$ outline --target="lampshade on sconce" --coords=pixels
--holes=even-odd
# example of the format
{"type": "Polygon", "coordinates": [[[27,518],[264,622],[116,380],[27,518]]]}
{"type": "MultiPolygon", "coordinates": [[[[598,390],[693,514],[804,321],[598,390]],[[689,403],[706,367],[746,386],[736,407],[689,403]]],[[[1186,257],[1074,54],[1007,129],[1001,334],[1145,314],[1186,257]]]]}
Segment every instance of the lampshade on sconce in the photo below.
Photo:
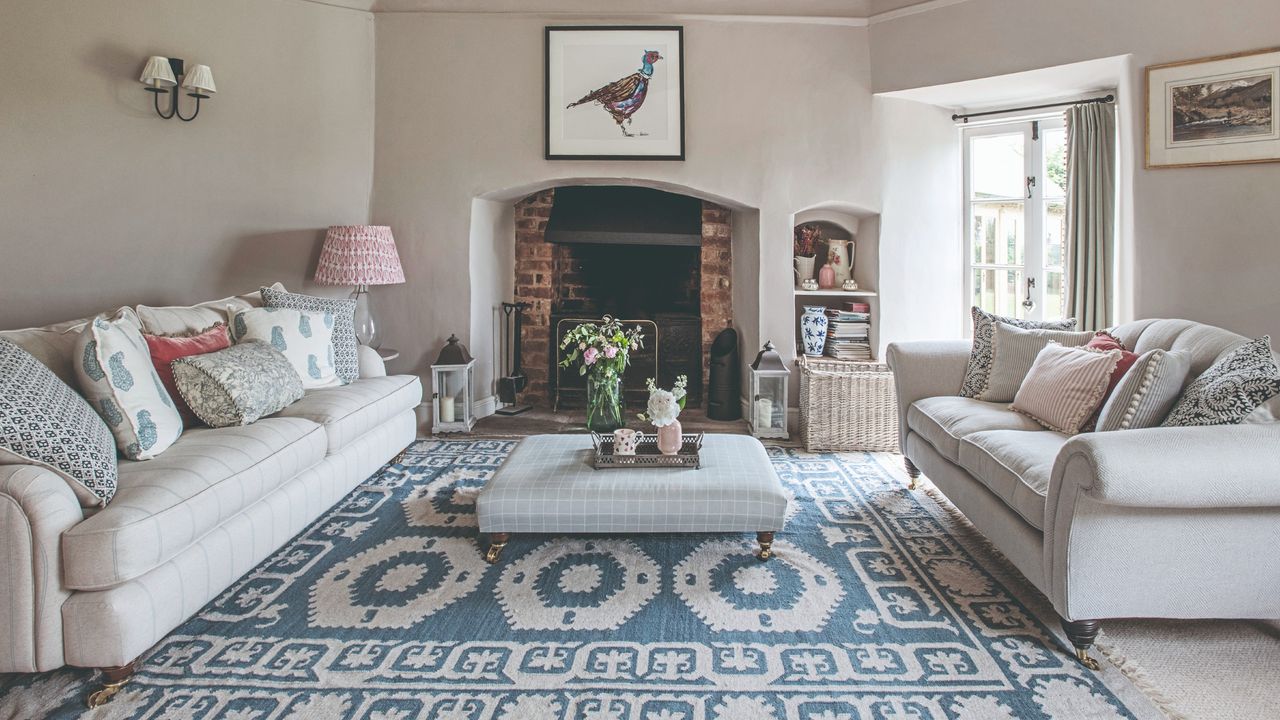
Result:
{"type": "Polygon", "coordinates": [[[148,60],[139,81],[154,88],[171,87],[177,85],[177,81],[167,58],[152,55],[148,60]]]}
{"type": "Polygon", "coordinates": [[[210,95],[216,93],[216,88],[210,67],[206,65],[196,65],[186,74],[182,87],[195,93],[207,93],[210,95]]]}
{"type": "Polygon", "coordinates": [[[363,344],[378,349],[382,339],[369,299],[368,285],[404,284],[405,278],[391,230],[388,226],[358,226],[333,226],[328,229],[317,266],[315,281],[323,285],[351,285],[356,287],[350,297],[356,300],[355,329],[358,340],[363,344]]]}
{"type": "Polygon", "coordinates": [[[145,90],[154,94],[154,106],[158,115],[164,119],[171,119],[175,116],[184,121],[191,121],[198,115],[201,99],[208,99],[216,90],[210,66],[204,65],[194,65],[189,73],[184,72],[184,63],[182,59],[151,56],[146,63],[139,81],[146,86],[145,90]],[[179,112],[177,87],[179,77],[183,77],[182,87],[190,92],[186,94],[196,100],[195,111],[189,116],[184,116],[179,112]],[[160,95],[171,94],[170,106],[167,112],[161,109],[160,95]]]}

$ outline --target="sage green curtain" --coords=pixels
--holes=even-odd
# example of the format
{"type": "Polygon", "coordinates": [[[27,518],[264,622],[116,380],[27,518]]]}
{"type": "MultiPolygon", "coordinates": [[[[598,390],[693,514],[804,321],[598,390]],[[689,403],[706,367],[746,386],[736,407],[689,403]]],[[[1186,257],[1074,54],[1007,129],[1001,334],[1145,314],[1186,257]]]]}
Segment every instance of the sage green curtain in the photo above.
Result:
{"type": "Polygon", "coordinates": [[[1110,327],[1113,321],[1115,258],[1116,131],[1114,104],[1098,102],[1073,106],[1066,111],[1067,143],[1066,233],[1068,301],[1067,306],[1083,330],[1095,330],[1110,327]]]}

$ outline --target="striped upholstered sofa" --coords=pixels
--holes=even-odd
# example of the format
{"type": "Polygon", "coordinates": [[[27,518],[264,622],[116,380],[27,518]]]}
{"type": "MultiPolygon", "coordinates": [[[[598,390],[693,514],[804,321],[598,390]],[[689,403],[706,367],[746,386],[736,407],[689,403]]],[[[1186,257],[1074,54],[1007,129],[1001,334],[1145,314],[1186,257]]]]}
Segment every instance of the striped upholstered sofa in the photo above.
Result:
{"type": "MultiPolygon", "coordinates": [[[[1050,431],[1003,405],[959,396],[971,348],[968,341],[891,343],[887,357],[894,373],[900,412],[900,439],[910,476],[926,475],[1052,604],[1082,663],[1096,665],[1086,652],[1099,632],[1100,621],[1111,617],[1280,619],[1280,507],[1280,423],[1275,420],[1276,401],[1256,410],[1243,424],[1190,427],[1160,427],[1067,435],[1050,431]]],[[[1188,382],[1248,339],[1229,331],[1186,320],[1142,320],[1121,325],[1111,331],[1138,354],[1155,349],[1184,351],[1192,357],[1188,382]]]]}
{"type": "MultiPolygon", "coordinates": [[[[41,466],[0,463],[0,619],[0,672],[46,671],[65,665],[103,668],[107,691],[95,693],[97,701],[106,700],[128,677],[137,658],[412,442],[423,388],[417,375],[387,376],[375,350],[360,347],[360,379],[342,387],[314,390],[280,413],[244,427],[189,429],[162,456],[146,461],[119,460],[118,492],[103,510],[83,509],[66,482],[41,466]]],[[[39,328],[0,332],[39,359],[74,389],[71,352],[85,319],[39,328]]],[[[166,333],[201,329],[224,317],[226,305],[261,305],[258,292],[190,307],[134,309],[144,331],[166,333]]]]}

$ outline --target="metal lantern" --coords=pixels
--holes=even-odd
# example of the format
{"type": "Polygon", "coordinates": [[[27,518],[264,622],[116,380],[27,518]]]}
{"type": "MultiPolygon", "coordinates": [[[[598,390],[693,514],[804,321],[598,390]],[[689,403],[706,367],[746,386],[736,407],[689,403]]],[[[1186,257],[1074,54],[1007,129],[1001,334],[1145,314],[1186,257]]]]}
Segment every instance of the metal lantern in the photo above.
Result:
{"type": "Polygon", "coordinates": [[[473,383],[475,362],[465,347],[455,335],[451,335],[435,362],[431,367],[433,392],[433,433],[470,432],[476,421],[472,410],[473,398],[473,383]]]}
{"type": "Polygon", "coordinates": [[[750,405],[748,409],[748,421],[753,435],[759,438],[789,438],[787,415],[790,373],[771,341],[767,341],[750,367],[750,405]]]}

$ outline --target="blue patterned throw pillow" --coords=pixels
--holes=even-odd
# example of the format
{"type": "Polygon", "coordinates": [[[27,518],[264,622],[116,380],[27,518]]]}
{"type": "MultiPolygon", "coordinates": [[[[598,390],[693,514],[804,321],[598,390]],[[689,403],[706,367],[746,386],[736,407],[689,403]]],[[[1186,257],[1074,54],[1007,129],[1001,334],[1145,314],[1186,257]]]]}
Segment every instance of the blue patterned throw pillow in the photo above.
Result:
{"type": "Polygon", "coordinates": [[[1162,426],[1196,426],[1233,424],[1240,423],[1256,409],[1280,392],[1280,374],[1271,349],[1269,336],[1263,336],[1236,347],[1219,359],[1186,387],[1176,404],[1164,421],[1162,426]]]}
{"type": "Polygon", "coordinates": [[[178,439],[184,430],[182,419],[156,371],[146,344],[131,312],[121,312],[112,317],[99,316],[87,324],[79,339],[74,366],[81,392],[107,423],[116,440],[116,446],[125,457],[134,460],[146,460],[158,456],[178,439]]]}
{"type": "Polygon", "coordinates": [[[48,467],[67,481],[82,506],[88,507],[105,505],[115,493],[117,478],[116,448],[111,431],[85,400],[32,355],[6,339],[0,338],[0,457],[11,453],[20,461],[48,467]]]}
{"type": "Polygon", "coordinates": [[[343,385],[345,381],[337,374],[335,364],[331,361],[332,337],[333,332],[326,324],[325,317],[332,317],[328,311],[305,311],[288,308],[265,307],[232,312],[232,340],[237,344],[245,342],[261,342],[267,344],[286,357],[299,376],[305,390],[343,385]]]}
{"type": "MultiPolygon", "coordinates": [[[[263,287],[261,291],[265,307],[286,308],[304,311],[326,313],[323,321],[326,327],[332,330],[333,363],[340,378],[345,382],[351,382],[359,378],[358,353],[358,342],[354,329],[355,300],[319,297],[287,292],[282,289],[263,287]]],[[[311,337],[312,328],[299,326],[299,333],[306,337],[311,337]]]]}

